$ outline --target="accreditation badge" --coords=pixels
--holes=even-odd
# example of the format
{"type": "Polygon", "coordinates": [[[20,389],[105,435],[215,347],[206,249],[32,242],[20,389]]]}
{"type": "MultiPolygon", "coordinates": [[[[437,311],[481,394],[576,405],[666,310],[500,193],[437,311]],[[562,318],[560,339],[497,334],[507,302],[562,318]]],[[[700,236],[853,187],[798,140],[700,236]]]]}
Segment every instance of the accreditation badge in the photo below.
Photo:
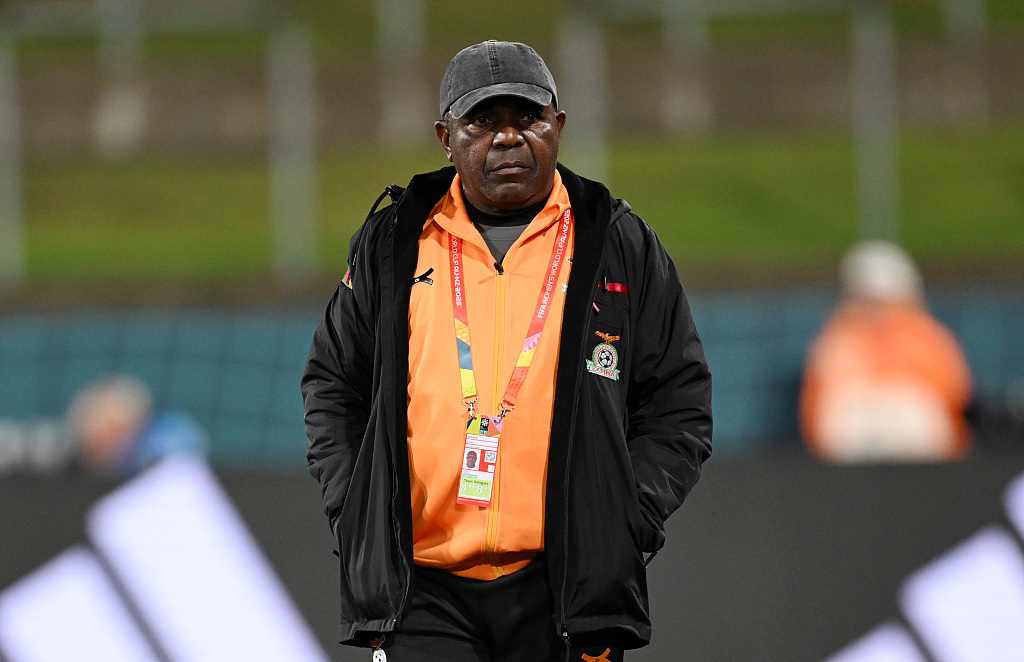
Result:
{"type": "Polygon", "coordinates": [[[475,416],[469,422],[462,457],[462,468],[456,503],[488,507],[491,502],[502,422],[502,417],[475,416]]]}

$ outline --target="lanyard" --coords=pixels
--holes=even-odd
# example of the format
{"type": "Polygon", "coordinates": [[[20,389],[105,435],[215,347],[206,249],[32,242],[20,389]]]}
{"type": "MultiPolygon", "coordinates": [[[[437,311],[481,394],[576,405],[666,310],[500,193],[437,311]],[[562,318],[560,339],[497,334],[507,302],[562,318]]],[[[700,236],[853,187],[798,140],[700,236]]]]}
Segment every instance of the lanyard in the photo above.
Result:
{"type": "MultiPolygon", "coordinates": [[[[571,209],[567,209],[562,216],[557,236],[552,249],[550,261],[538,300],[537,308],[532,319],[509,383],[501,402],[501,418],[514,409],[543,330],[561,268],[565,257],[572,220],[571,209]]],[[[449,232],[449,250],[455,333],[461,377],[462,397],[472,418],[476,416],[475,404],[478,398],[472,362],[468,314],[466,304],[462,242],[460,238],[449,232]]]]}

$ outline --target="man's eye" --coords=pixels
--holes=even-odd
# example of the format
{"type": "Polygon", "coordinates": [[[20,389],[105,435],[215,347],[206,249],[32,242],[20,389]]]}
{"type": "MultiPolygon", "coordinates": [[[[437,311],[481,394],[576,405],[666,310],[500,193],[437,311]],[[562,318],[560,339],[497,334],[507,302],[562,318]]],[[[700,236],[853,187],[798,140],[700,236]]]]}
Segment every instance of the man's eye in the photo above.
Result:
{"type": "Polygon", "coordinates": [[[485,116],[480,116],[473,119],[471,123],[477,125],[484,125],[488,123],[489,119],[485,116]]]}

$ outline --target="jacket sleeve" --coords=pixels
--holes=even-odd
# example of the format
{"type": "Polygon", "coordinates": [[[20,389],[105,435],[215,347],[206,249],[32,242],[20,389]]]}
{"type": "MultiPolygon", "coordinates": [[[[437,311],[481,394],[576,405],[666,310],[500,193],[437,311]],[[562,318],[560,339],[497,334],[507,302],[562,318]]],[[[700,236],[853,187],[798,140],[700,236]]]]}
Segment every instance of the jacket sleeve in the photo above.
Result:
{"type": "Polygon", "coordinates": [[[308,439],[307,456],[310,472],[321,484],[324,508],[332,529],[343,506],[353,467],[366,431],[370,415],[372,396],[376,309],[374,295],[373,263],[358,239],[366,232],[360,231],[353,239],[350,247],[349,270],[330,302],[314,334],[301,383],[305,412],[305,426],[308,439]]]}
{"type": "Polygon", "coordinates": [[[673,262],[653,230],[637,218],[643,238],[643,257],[638,262],[644,264],[638,296],[635,300],[633,362],[627,394],[627,442],[644,523],[642,544],[646,552],[655,552],[665,544],[664,522],[680,505],[699,478],[701,465],[711,454],[712,417],[711,406],[711,376],[687,300],[673,262]]]}

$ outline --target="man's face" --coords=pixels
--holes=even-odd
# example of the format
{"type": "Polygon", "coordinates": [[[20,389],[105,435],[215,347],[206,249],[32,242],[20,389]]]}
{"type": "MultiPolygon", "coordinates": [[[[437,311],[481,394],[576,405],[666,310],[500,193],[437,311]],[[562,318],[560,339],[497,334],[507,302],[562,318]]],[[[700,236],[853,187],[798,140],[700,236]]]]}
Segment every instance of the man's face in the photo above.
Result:
{"type": "Polygon", "coordinates": [[[470,204],[482,211],[493,214],[522,209],[546,200],[554,180],[560,136],[565,123],[565,113],[550,105],[543,107],[518,97],[505,96],[490,99],[480,103],[461,118],[449,117],[435,124],[435,129],[450,162],[454,164],[461,179],[464,192],[470,204]]]}

